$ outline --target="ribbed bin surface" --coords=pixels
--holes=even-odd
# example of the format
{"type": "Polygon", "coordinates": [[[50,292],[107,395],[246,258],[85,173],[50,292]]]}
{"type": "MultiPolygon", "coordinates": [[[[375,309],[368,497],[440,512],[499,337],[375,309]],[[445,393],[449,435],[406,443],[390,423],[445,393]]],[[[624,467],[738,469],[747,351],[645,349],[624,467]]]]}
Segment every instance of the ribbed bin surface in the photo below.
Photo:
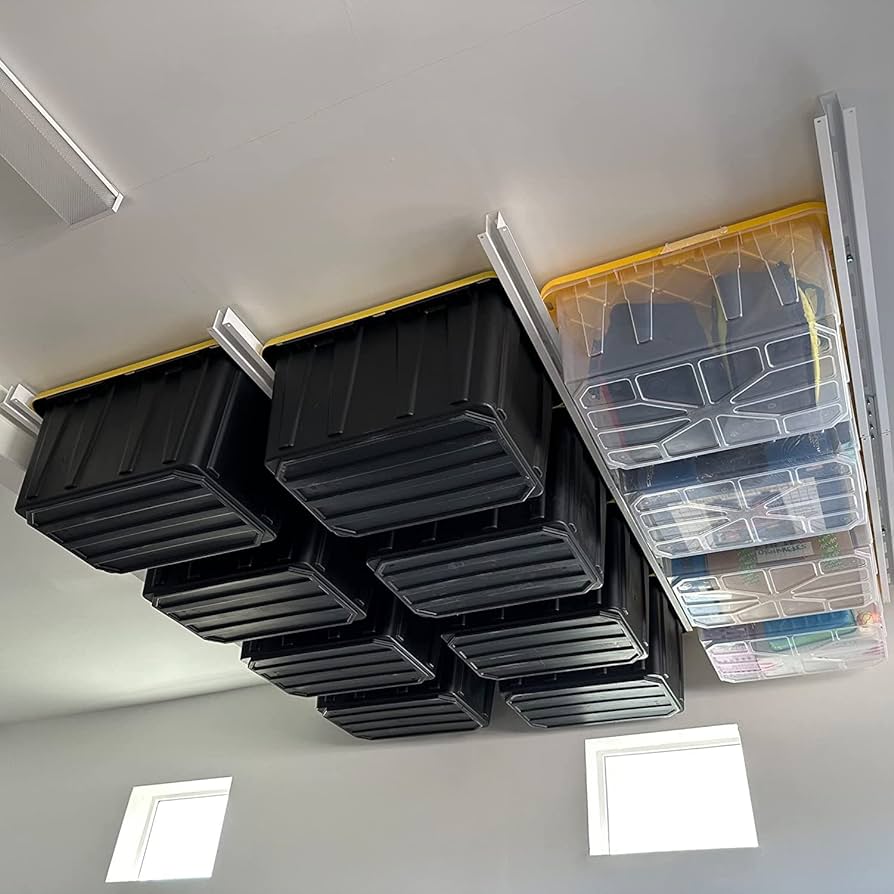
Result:
{"type": "Polygon", "coordinates": [[[419,619],[385,593],[380,593],[366,618],[351,625],[312,632],[244,642],[242,656],[251,669],[291,695],[313,696],[416,684],[432,679],[435,673],[435,660],[440,644],[438,633],[429,622],[419,619]]]}
{"type": "Polygon", "coordinates": [[[847,530],[866,523],[865,485],[850,423],[843,423],[835,429],[624,473],[620,476],[627,501],[656,554],[670,558],[762,545],[847,530]]]}
{"type": "Polygon", "coordinates": [[[317,702],[318,709],[324,717],[355,737],[367,739],[377,739],[471,731],[488,726],[494,694],[494,683],[479,678],[445,649],[438,660],[439,668],[436,679],[416,686],[322,697],[317,702]]]}
{"type": "Polygon", "coordinates": [[[363,560],[363,554],[355,545],[335,537],[295,506],[285,529],[276,541],[254,549],[148,571],[143,594],[155,607],[191,631],[208,640],[232,642],[347,624],[364,617],[376,583],[363,560]]]}
{"type": "Polygon", "coordinates": [[[858,669],[881,663],[887,656],[886,635],[879,606],[868,605],[859,610],[849,610],[699,631],[700,638],[710,660],[721,680],[735,683],[827,672],[858,669]]]}
{"type": "Polygon", "coordinates": [[[437,618],[583,593],[602,585],[603,571],[606,490],[563,410],[556,411],[552,427],[552,439],[545,493],[522,504],[395,531],[373,539],[369,564],[383,583],[417,614],[437,618]]]}
{"type": "Polygon", "coordinates": [[[266,462],[279,481],[328,528],[339,535],[363,535],[523,501],[542,492],[549,433],[551,389],[497,280],[485,280],[424,301],[269,349],[264,355],[275,364],[276,374],[266,462]]]}
{"type": "Polygon", "coordinates": [[[16,508],[28,523],[92,565],[107,571],[128,572],[251,547],[272,540],[279,526],[277,494],[263,465],[263,438],[270,403],[253,383],[219,350],[212,349],[44,400],[39,406],[43,421],[16,508]]]}
{"type": "Polygon", "coordinates": [[[680,712],[683,706],[683,677],[681,647],[681,629],[660,589],[653,583],[650,589],[651,600],[649,654],[645,660],[632,665],[534,677],[527,677],[501,682],[501,691],[508,705],[533,727],[548,728],[667,717],[680,712]]]}
{"type": "Polygon", "coordinates": [[[556,306],[565,380],[585,414],[608,464],[629,469],[829,428],[850,417],[847,377],[836,292],[825,240],[825,208],[809,203],[705,233],[557,279],[544,288],[544,300],[556,306]]]}
{"type": "Polygon", "coordinates": [[[863,525],[848,531],[748,549],[718,552],[675,560],[671,563],[670,582],[695,626],[709,628],[737,625],[862,607],[879,599],[877,573],[869,527],[863,525]]]}
{"type": "Polygon", "coordinates": [[[462,616],[456,629],[444,634],[447,645],[480,676],[496,680],[539,674],[627,664],[642,659],[647,652],[648,622],[646,590],[648,574],[645,562],[632,540],[629,530],[616,512],[611,511],[606,525],[605,580],[602,588],[582,595],[462,616]]]}

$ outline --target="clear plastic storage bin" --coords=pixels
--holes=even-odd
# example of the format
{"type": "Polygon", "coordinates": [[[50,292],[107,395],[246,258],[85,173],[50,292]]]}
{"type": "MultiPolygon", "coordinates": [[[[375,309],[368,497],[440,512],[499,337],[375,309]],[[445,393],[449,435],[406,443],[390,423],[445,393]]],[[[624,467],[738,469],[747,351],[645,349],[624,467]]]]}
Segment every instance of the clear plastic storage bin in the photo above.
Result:
{"type": "Polygon", "coordinates": [[[553,280],[543,290],[544,301],[555,309],[560,333],[565,381],[585,412],[609,465],[623,468],[637,467],[829,428],[848,417],[847,376],[839,328],[839,312],[825,239],[825,209],[820,203],[789,208],[553,280]]]}
{"type": "Polygon", "coordinates": [[[656,555],[673,558],[774,543],[851,529],[866,522],[865,484],[850,424],[842,423],[835,429],[621,473],[621,483],[625,498],[656,555]]]}
{"type": "Polygon", "coordinates": [[[879,599],[876,566],[869,527],[862,525],[849,531],[747,549],[712,553],[671,561],[669,580],[694,626],[708,628],[757,622],[862,607],[879,599]]]}
{"type": "Polygon", "coordinates": [[[880,663],[887,655],[886,638],[879,607],[872,605],[858,611],[846,610],[788,619],[699,631],[700,639],[720,679],[727,682],[742,682],[866,667],[880,663]]]}

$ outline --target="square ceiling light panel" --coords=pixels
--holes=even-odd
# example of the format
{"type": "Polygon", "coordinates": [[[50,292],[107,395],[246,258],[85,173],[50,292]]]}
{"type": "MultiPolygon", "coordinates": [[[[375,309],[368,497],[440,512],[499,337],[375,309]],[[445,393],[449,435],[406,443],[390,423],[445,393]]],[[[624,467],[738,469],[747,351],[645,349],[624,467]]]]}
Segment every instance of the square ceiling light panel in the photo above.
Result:
{"type": "Polygon", "coordinates": [[[0,157],[69,225],[77,224],[110,211],[117,211],[123,196],[10,69],[0,59],[0,157]]]}

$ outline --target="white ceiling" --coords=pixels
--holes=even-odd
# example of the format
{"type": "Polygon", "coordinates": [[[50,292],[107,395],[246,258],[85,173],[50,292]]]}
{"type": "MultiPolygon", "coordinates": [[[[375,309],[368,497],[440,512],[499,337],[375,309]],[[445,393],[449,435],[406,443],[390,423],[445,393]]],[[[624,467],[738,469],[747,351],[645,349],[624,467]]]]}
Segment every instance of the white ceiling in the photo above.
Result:
{"type": "MultiPolygon", "coordinates": [[[[894,276],[894,256],[885,249],[894,229],[894,55],[890,50],[894,5],[885,2],[618,0],[218,0],[64,3],[47,0],[4,0],[0,55],[127,196],[119,214],[70,230],[47,224],[34,209],[21,211],[21,228],[0,227],[0,384],[22,379],[40,389],[202,338],[217,306],[234,303],[265,337],[467,274],[486,266],[476,239],[485,211],[503,208],[539,282],[563,271],[821,194],[811,126],[817,94],[834,88],[857,104],[861,123],[883,326],[894,329],[894,308],[884,287],[894,276]]],[[[12,713],[46,713],[232,685],[246,679],[228,649],[202,644],[142,605],[135,579],[103,577],[40,541],[0,506],[0,530],[7,559],[2,616],[5,643],[0,698],[12,713]]],[[[0,200],[22,201],[15,185],[0,179],[0,200]]]]}
{"type": "Polygon", "coordinates": [[[42,388],[203,337],[216,306],[234,302],[265,336],[471,273],[487,265],[475,238],[486,210],[504,208],[539,281],[579,265],[820,194],[811,120],[818,92],[845,89],[858,101],[870,144],[866,157],[884,175],[894,151],[891,128],[894,57],[889,46],[894,6],[883,2],[644,0],[424,0],[218,0],[64,3],[47,0],[5,0],[0,55],[127,195],[120,214],[74,230],[21,239],[1,247],[0,382],[19,378],[42,388]]]}

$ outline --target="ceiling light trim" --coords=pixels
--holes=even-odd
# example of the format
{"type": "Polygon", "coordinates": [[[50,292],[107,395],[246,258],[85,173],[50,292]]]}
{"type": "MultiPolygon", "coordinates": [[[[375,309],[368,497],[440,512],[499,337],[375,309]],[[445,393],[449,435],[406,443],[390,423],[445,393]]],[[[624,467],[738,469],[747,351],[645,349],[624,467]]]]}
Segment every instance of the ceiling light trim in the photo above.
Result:
{"type": "MultiPolygon", "coordinates": [[[[71,169],[73,175],[83,181],[86,188],[91,190],[102,203],[113,213],[118,211],[124,196],[46,109],[1,58],[0,71],[24,101],[21,106],[7,89],[3,91],[9,100],[34,129],[71,169]],[[28,116],[27,108],[32,109],[39,121],[45,122],[62,143],[62,148],[70,151],[86,170],[78,172],[52,142],[28,116]],[[91,184],[88,179],[92,176],[98,182],[91,184]],[[102,197],[101,192],[107,193],[107,197],[102,197]]],[[[28,172],[8,158],[4,151],[3,157],[60,217],[70,225],[80,223],[99,215],[95,214],[70,219],[38,187],[28,172]]]]}

